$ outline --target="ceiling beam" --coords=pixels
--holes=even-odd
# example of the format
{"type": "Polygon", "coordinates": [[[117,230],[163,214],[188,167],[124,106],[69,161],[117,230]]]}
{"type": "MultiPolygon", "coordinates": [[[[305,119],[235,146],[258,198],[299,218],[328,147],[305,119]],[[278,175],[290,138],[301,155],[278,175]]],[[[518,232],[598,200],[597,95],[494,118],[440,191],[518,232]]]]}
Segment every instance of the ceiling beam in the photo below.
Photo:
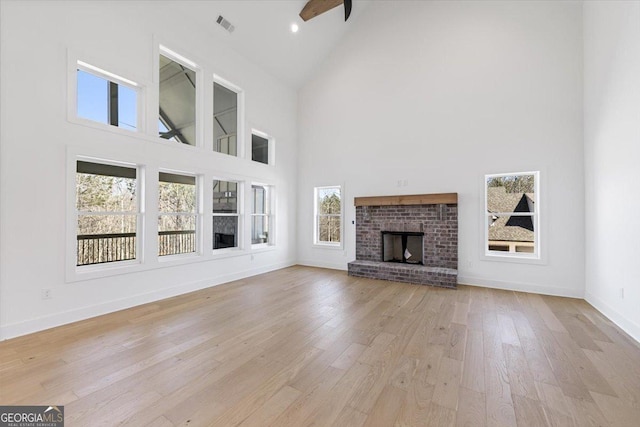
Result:
{"type": "Polygon", "coordinates": [[[309,0],[302,10],[299,15],[305,22],[317,16],[342,4],[343,4],[343,0],[309,0]]]}

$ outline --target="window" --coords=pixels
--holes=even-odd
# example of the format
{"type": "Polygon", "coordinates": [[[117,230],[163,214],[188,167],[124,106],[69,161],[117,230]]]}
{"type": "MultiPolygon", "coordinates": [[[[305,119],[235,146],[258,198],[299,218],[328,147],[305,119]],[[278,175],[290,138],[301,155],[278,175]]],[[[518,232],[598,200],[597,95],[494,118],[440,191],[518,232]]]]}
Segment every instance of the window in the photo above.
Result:
{"type": "Polygon", "coordinates": [[[271,206],[271,189],[269,186],[257,185],[252,185],[251,206],[251,218],[252,222],[251,239],[252,244],[268,244],[273,242],[272,227],[271,206]]]}
{"type": "Polygon", "coordinates": [[[269,164],[269,138],[263,134],[258,134],[255,130],[252,133],[252,160],[260,163],[269,164]]]}
{"type": "Polygon", "coordinates": [[[238,93],[214,81],[214,151],[235,156],[237,156],[238,124],[238,93]]]}
{"type": "Polygon", "coordinates": [[[138,94],[135,83],[128,81],[132,86],[123,83],[126,79],[118,79],[116,75],[102,71],[96,67],[91,66],[79,61],[76,74],[77,80],[77,108],[76,113],[78,117],[100,123],[134,131],[138,128],[138,94]]]}
{"type": "Polygon", "coordinates": [[[315,221],[314,244],[339,246],[341,242],[342,209],[341,186],[330,186],[328,187],[316,187],[314,191],[315,197],[315,221]]]}
{"type": "Polygon", "coordinates": [[[486,255],[499,255],[524,258],[531,258],[538,259],[540,254],[539,245],[539,172],[515,173],[491,175],[485,175],[486,205],[486,226],[485,251],[486,255]]]}
{"type": "Polygon", "coordinates": [[[164,139],[192,146],[196,146],[196,71],[160,53],[159,66],[159,136],[164,139]]]}
{"type": "Polygon", "coordinates": [[[239,222],[238,191],[239,183],[230,181],[213,180],[213,206],[212,210],[213,232],[213,250],[238,247],[238,232],[240,229],[239,222]]]}
{"type": "Polygon", "coordinates": [[[137,192],[137,171],[136,167],[78,160],[76,164],[76,201],[77,229],[76,266],[82,266],[131,260],[137,259],[138,219],[140,215],[137,192]]]}
{"type": "Polygon", "coordinates": [[[198,211],[196,177],[192,176],[165,172],[159,172],[158,237],[159,256],[182,254],[196,252],[197,246],[197,235],[198,211]]]}

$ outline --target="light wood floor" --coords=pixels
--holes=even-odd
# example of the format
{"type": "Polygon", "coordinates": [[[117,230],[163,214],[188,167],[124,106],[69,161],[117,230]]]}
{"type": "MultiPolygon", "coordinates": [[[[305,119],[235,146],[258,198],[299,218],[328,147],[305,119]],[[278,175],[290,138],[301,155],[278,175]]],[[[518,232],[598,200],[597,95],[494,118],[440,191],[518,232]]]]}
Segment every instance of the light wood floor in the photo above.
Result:
{"type": "Polygon", "coordinates": [[[348,277],[344,272],[302,267],[294,267],[0,343],[0,404],[64,404],[67,426],[124,425],[359,426],[626,426],[640,426],[640,350],[633,341],[583,300],[535,295],[465,286],[452,290],[348,277]]]}

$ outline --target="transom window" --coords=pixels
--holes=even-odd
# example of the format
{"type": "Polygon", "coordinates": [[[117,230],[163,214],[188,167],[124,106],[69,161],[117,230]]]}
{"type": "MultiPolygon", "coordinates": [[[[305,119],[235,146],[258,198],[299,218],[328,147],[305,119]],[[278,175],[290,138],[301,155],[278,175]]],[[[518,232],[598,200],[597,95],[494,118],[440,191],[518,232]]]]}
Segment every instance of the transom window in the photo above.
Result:
{"type": "Polygon", "coordinates": [[[192,69],[181,63],[160,53],[159,64],[159,136],[164,139],[192,146],[196,146],[196,72],[192,69]]]}
{"type": "Polygon", "coordinates": [[[213,234],[213,250],[238,247],[240,224],[238,197],[239,183],[231,181],[213,180],[213,205],[212,212],[213,234]]]}
{"type": "Polygon", "coordinates": [[[342,228],[342,207],[341,186],[329,186],[327,187],[317,187],[314,189],[315,201],[315,217],[314,244],[339,246],[341,242],[342,228]]]}
{"type": "Polygon", "coordinates": [[[252,146],[251,150],[252,156],[252,160],[258,162],[266,164],[270,164],[270,139],[267,135],[253,130],[251,138],[252,146]]]}
{"type": "Polygon", "coordinates": [[[138,92],[134,85],[128,85],[117,79],[114,74],[102,71],[98,68],[79,61],[76,73],[77,81],[77,108],[76,113],[78,117],[100,123],[134,131],[138,129],[138,92]]]}
{"type": "Polygon", "coordinates": [[[116,262],[136,259],[138,251],[138,225],[140,214],[137,192],[137,167],[78,160],[76,164],[76,196],[77,238],[76,265],[81,266],[116,262]]]}
{"type": "Polygon", "coordinates": [[[198,211],[196,177],[192,176],[167,172],[160,172],[159,176],[158,227],[158,246],[159,256],[193,253],[197,251],[197,235],[198,211]]]}
{"type": "Polygon", "coordinates": [[[214,82],[214,151],[234,156],[238,155],[237,151],[238,129],[238,93],[217,82],[214,82]]]}
{"type": "Polygon", "coordinates": [[[485,175],[486,202],[485,211],[486,218],[485,251],[487,255],[497,255],[526,258],[539,258],[540,251],[539,244],[539,172],[524,172],[517,173],[485,175]]]}

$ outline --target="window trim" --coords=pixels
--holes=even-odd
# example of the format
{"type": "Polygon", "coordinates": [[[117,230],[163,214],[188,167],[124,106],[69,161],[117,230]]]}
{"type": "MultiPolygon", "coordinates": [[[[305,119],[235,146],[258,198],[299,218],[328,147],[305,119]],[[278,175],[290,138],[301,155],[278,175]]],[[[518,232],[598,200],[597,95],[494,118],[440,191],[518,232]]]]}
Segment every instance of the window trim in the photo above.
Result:
{"type": "MultiPolygon", "coordinates": [[[[218,84],[231,91],[236,93],[237,98],[236,117],[237,122],[236,143],[236,156],[234,156],[214,150],[216,142],[214,130],[215,124],[212,118],[211,151],[218,154],[240,158],[244,158],[245,154],[245,144],[243,144],[245,132],[244,120],[245,108],[245,93],[243,89],[218,75],[214,73],[211,84],[212,90],[215,84],[218,84]]],[[[215,95],[213,90],[212,112],[212,117],[215,110],[215,95]]]]}
{"type": "Polygon", "coordinates": [[[251,249],[253,250],[275,246],[275,216],[274,212],[275,208],[275,195],[274,186],[272,185],[262,183],[252,182],[251,185],[251,190],[249,193],[249,197],[253,197],[253,187],[263,187],[266,191],[266,195],[265,210],[269,211],[265,214],[258,214],[253,212],[253,210],[249,211],[250,225],[250,229],[249,240],[251,249]],[[263,243],[252,243],[251,241],[253,234],[253,218],[257,216],[267,217],[269,226],[269,234],[267,237],[267,241],[263,243]]]}
{"type": "Polygon", "coordinates": [[[481,222],[483,230],[482,252],[484,260],[540,264],[546,263],[543,257],[542,244],[541,216],[542,208],[540,201],[541,197],[540,190],[541,188],[540,171],[534,171],[505,173],[489,174],[484,175],[483,183],[484,205],[483,213],[481,222]],[[527,175],[534,175],[534,213],[516,213],[500,212],[498,216],[503,216],[507,214],[510,216],[531,216],[533,221],[534,229],[534,253],[520,252],[510,252],[489,250],[489,234],[488,219],[491,214],[488,209],[488,190],[487,181],[492,178],[496,178],[514,176],[524,176],[527,175]]]}
{"type": "MultiPolygon", "coordinates": [[[[73,157],[73,167],[71,171],[73,178],[72,183],[73,189],[71,197],[73,198],[73,215],[68,215],[72,221],[71,233],[73,236],[73,241],[68,245],[72,248],[73,256],[73,268],[74,272],[81,274],[93,272],[99,272],[120,269],[124,267],[142,265],[144,258],[144,231],[145,227],[144,192],[144,180],[145,172],[143,166],[135,163],[78,155],[73,157]],[[116,166],[135,169],[136,173],[136,201],[137,211],[128,215],[135,215],[136,219],[136,258],[128,260],[77,266],[77,226],[80,215],[87,215],[91,214],[78,211],[76,202],[77,192],[76,179],[77,169],[77,162],[81,161],[97,164],[116,166]]],[[[125,214],[119,211],[118,214],[125,214]]]]}
{"type": "Polygon", "coordinates": [[[251,136],[255,135],[262,138],[267,140],[267,157],[268,162],[266,163],[261,162],[253,160],[252,154],[253,150],[252,138],[249,138],[249,149],[247,157],[253,164],[258,164],[266,166],[275,166],[275,138],[264,132],[256,129],[252,127],[250,133],[251,136]]]}
{"type": "Polygon", "coordinates": [[[219,213],[215,213],[211,208],[210,217],[212,223],[214,217],[236,217],[238,221],[237,230],[237,246],[235,247],[214,249],[213,244],[215,240],[215,236],[212,228],[211,233],[212,241],[210,247],[211,253],[215,256],[227,253],[242,251],[244,248],[244,235],[243,231],[244,215],[243,211],[244,203],[244,182],[240,180],[232,179],[225,177],[218,177],[214,176],[210,183],[212,185],[214,181],[234,182],[237,186],[237,210],[235,214],[219,213]]]}
{"type": "Polygon", "coordinates": [[[159,218],[164,215],[173,216],[195,216],[195,250],[191,252],[175,254],[160,255],[158,246],[155,256],[157,257],[159,263],[168,262],[178,259],[200,257],[203,255],[203,217],[202,210],[203,204],[202,200],[203,196],[203,189],[202,187],[203,179],[202,175],[197,173],[179,170],[164,168],[158,168],[157,184],[159,189],[160,179],[160,174],[164,173],[178,175],[188,177],[193,177],[195,181],[195,209],[193,213],[183,212],[161,212],[159,206],[159,190],[158,193],[156,202],[157,212],[156,237],[160,234],[159,224],[159,218]]]}
{"type": "Polygon", "coordinates": [[[343,185],[328,185],[326,186],[318,186],[314,187],[314,193],[313,214],[314,218],[313,239],[313,245],[316,247],[342,249],[344,246],[344,208],[343,185]],[[333,189],[335,188],[339,189],[340,195],[340,215],[331,215],[325,214],[325,216],[336,216],[340,218],[340,242],[323,242],[319,240],[319,218],[320,214],[318,212],[319,190],[326,189],[333,189]]]}
{"type": "Polygon", "coordinates": [[[205,149],[204,126],[205,121],[204,116],[205,109],[204,106],[206,88],[204,86],[204,78],[203,67],[196,62],[177,52],[179,51],[170,48],[158,41],[155,45],[158,49],[154,49],[154,79],[156,91],[155,108],[154,112],[155,116],[154,125],[149,127],[153,129],[156,141],[172,146],[177,146],[186,149],[205,149]],[[195,72],[196,77],[195,96],[195,133],[195,145],[179,143],[162,138],[158,135],[160,130],[157,124],[159,120],[160,100],[160,57],[161,55],[166,57],[195,72]]]}
{"type": "Polygon", "coordinates": [[[122,77],[126,75],[130,76],[130,73],[123,73],[118,69],[111,67],[106,67],[102,66],[101,62],[92,60],[89,56],[85,55],[80,56],[71,50],[68,51],[67,106],[67,120],[68,122],[111,132],[130,137],[132,136],[145,138],[145,127],[146,87],[139,78],[133,77],[122,77]],[[78,71],[79,69],[85,72],[106,80],[126,87],[136,92],[136,129],[134,130],[123,127],[115,126],[108,123],[104,123],[82,117],[77,114],[78,106],[78,71]],[[108,71],[113,69],[117,71],[108,71]]]}

